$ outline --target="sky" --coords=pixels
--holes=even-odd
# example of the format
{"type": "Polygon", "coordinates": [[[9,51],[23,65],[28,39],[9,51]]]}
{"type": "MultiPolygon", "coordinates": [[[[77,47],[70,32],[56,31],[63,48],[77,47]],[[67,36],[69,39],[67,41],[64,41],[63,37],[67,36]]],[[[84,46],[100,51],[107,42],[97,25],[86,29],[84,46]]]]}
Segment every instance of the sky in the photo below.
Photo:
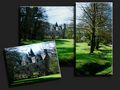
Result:
{"type": "Polygon", "coordinates": [[[83,14],[83,10],[81,8],[80,10],[80,5],[84,6],[83,7],[88,3],[78,3],[77,1],[76,6],[76,24],[80,23],[79,22],[78,18],[79,19],[80,16],[81,18],[83,14]]]}
{"type": "Polygon", "coordinates": [[[27,45],[20,46],[8,48],[5,48],[5,50],[10,51],[16,51],[22,53],[26,53],[27,54],[30,50],[31,48],[36,55],[39,51],[43,51],[43,49],[53,49],[55,46],[55,42],[53,41],[47,41],[49,42],[44,42],[35,44],[27,45]]]}
{"type": "MultiPolygon", "coordinates": [[[[80,23],[79,22],[78,18],[79,19],[83,14],[83,10],[79,7],[81,7],[81,4],[84,8],[87,4],[88,6],[90,2],[85,3],[87,2],[76,2],[76,24],[80,23]]],[[[112,8],[113,5],[112,2],[108,2],[112,8]]],[[[98,3],[99,3],[99,2],[98,1],[98,3]]]]}
{"type": "Polygon", "coordinates": [[[62,24],[66,23],[69,24],[70,23],[70,19],[73,18],[73,7],[71,6],[44,6],[46,7],[42,7],[46,10],[46,14],[48,15],[48,22],[52,23],[50,24],[55,24],[57,21],[58,24],[62,24]]]}

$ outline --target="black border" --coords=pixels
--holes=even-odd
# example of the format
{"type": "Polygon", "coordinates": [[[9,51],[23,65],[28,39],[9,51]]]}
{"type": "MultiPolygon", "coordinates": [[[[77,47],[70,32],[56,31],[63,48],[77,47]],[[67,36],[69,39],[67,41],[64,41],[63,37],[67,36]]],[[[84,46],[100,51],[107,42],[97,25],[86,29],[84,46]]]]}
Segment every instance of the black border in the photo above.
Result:
{"type": "Polygon", "coordinates": [[[113,67],[114,75],[110,77],[74,77],[73,72],[74,71],[72,67],[61,67],[62,75],[63,75],[62,79],[55,81],[43,83],[39,83],[30,85],[23,86],[12,88],[14,90],[41,90],[39,89],[48,90],[72,90],[76,89],[87,90],[113,90],[120,87],[119,83],[120,83],[120,43],[120,39],[119,41],[120,35],[120,1],[118,0],[78,0],[38,0],[1,0],[0,3],[0,7],[1,12],[0,17],[0,42],[1,40],[0,47],[0,90],[12,90],[8,86],[6,75],[6,73],[4,61],[3,54],[2,52],[4,48],[18,45],[18,38],[17,34],[18,32],[17,13],[18,9],[17,11],[18,6],[23,5],[44,5],[42,4],[51,5],[74,5],[75,1],[80,1],[84,2],[93,1],[102,1],[104,2],[109,1],[113,1],[114,4],[113,11],[114,16],[113,25],[114,26],[113,31],[114,40],[113,45],[113,67]]]}

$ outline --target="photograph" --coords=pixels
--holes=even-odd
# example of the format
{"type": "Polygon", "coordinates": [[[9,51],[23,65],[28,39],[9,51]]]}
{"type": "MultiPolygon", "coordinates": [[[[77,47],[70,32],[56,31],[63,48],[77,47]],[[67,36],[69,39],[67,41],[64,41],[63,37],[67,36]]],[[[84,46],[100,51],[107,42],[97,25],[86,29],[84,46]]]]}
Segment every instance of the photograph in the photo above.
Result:
{"type": "Polygon", "coordinates": [[[75,66],[75,75],[78,76],[109,76],[113,75],[113,63],[112,59],[113,57],[113,38],[112,40],[113,34],[113,15],[112,17],[113,11],[113,3],[111,2],[76,2],[76,20],[75,45],[75,54],[76,52],[75,59],[76,57],[75,66]]]}
{"type": "Polygon", "coordinates": [[[65,66],[73,66],[74,62],[74,6],[20,6],[19,9],[18,17],[19,19],[19,45],[25,45],[42,42],[46,41],[55,40],[58,53],[58,57],[60,62],[60,65],[65,66]]]}
{"type": "Polygon", "coordinates": [[[21,46],[6,48],[4,49],[5,55],[5,60],[7,73],[8,79],[8,85],[11,86],[15,86],[20,85],[33,83],[47,81],[52,80],[56,80],[61,78],[61,73],[59,63],[56,47],[55,41],[49,41],[45,42],[39,43],[29,45],[25,45],[21,46]]]}

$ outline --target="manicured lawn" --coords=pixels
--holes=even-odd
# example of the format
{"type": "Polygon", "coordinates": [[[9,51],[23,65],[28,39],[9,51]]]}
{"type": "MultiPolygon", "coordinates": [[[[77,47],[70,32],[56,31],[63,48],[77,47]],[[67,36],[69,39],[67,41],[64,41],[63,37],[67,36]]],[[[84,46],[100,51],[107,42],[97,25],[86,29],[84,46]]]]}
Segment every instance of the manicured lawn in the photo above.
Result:
{"type": "Polygon", "coordinates": [[[10,85],[15,85],[24,84],[32,82],[34,83],[35,82],[41,81],[45,81],[57,79],[61,78],[61,74],[52,74],[54,75],[43,76],[35,78],[32,78],[20,80],[15,81],[10,85]]]}
{"type": "Polygon", "coordinates": [[[89,47],[87,43],[76,43],[76,74],[79,75],[108,75],[113,73],[111,73],[112,71],[112,66],[111,68],[112,62],[112,47],[103,45],[100,45],[100,46],[99,50],[95,50],[94,53],[95,54],[91,54],[89,53],[90,51],[90,45],[89,47]]]}
{"type": "Polygon", "coordinates": [[[74,50],[73,39],[58,39],[57,38],[56,43],[58,54],[58,58],[59,56],[60,63],[66,64],[70,64],[69,65],[73,64],[74,60],[74,50]]]}
{"type": "MultiPolygon", "coordinates": [[[[73,39],[56,39],[55,42],[56,40],[56,44],[58,55],[59,60],[61,64],[66,65],[72,65],[74,61],[74,51],[73,53],[74,50],[73,39]]],[[[25,40],[27,41],[22,41],[22,44],[26,45],[28,44],[39,43],[44,41],[36,40],[25,40]]],[[[48,40],[43,40],[46,41],[48,40]]]]}

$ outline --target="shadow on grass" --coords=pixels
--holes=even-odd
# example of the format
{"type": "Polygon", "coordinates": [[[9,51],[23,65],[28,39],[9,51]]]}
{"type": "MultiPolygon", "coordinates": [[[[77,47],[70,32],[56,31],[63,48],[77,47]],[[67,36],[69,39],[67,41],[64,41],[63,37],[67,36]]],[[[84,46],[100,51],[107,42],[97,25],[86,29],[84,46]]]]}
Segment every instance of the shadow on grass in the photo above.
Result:
{"type": "Polygon", "coordinates": [[[111,75],[108,73],[112,72],[112,68],[111,64],[112,62],[111,63],[112,59],[112,52],[111,47],[106,47],[108,46],[102,45],[100,46],[99,50],[95,50],[93,54],[90,54],[89,51],[90,46],[89,48],[88,45],[85,43],[77,43],[77,45],[78,51],[76,48],[77,53],[76,51],[77,55],[76,53],[76,62],[75,75],[78,76],[96,76],[100,75],[98,76],[103,75],[101,76],[106,75],[108,75],[106,76],[111,75]],[[111,65],[111,68],[108,67],[110,67],[111,65]]]}
{"type": "Polygon", "coordinates": [[[108,60],[112,60],[112,58],[107,56],[108,53],[112,53],[112,50],[98,50],[102,52],[99,56],[101,59],[108,60]]]}
{"type": "Polygon", "coordinates": [[[102,49],[98,50],[104,53],[109,53],[113,51],[111,50],[100,50],[102,49]]]}
{"type": "Polygon", "coordinates": [[[57,47],[58,51],[58,53],[72,53],[70,54],[74,53],[73,50],[74,52],[74,48],[62,47],[57,47]]]}
{"type": "MultiPolygon", "coordinates": [[[[53,39],[49,39],[39,40],[32,40],[28,39],[26,40],[22,40],[20,41],[20,45],[24,45],[29,44],[42,42],[50,41],[54,41],[53,39]]],[[[69,39],[58,39],[54,40],[59,44],[64,44],[66,42],[70,42],[69,39]]]]}
{"type": "Polygon", "coordinates": [[[82,54],[76,54],[76,59],[79,60],[79,59],[82,60],[88,60],[88,61],[92,60],[96,60],[100,59],[99,54],[94,54],[96,53],[92,54],[86,53],[87,54],[80,53],[82,54]]]}
{"type": "Polygon", "coordinates": [[[71,42],[67,39],[56,39],[55,41],[58,43],[63,44],[65,42],[71,42]]]}
{"type": "Polygon", "coordinates": [[[84,54],[83,53],[79,54],[76,54],[76,59],[79,60],[79,59],[82,60],[90,60],[88,61],[92,60],[96,61],[97,60],[101,60],[105,61],[103,60],[111,61],[111,58],[110,57],[106,57],[106,54],[109,52],[105,53],[103,52],[101,53],[96,53],[92,54],[88,53],[84,54]]]}
{"type": "Polygon", "coordinates": [[[26,39],[28,40],[20,40],[22,41],[18,44],[23,45],[25,45],[37,43],[49,41],[52,41],[47,39],[43,40],[32,40],[26,39]]]}
{"type": "Polygon", "coordinates": [[[97,73],[111,66],[111,63],[108,62],[103,65],[97,63],[91,62],[89,63],[87,63],[80,67],[81,68],[76,68],[75,71],[76,76],[95,76],[96,74],[97,73]]]}
{"type": "Polygon", "coordinates": [[[58,56],[60,61],[60,65],[63,66],[73,66],[74,64],[74,53],[73,48],[68,48],[60,47],[62,48],[59,47],[57,48],[58,52],[58,56]]]}
{"type": "Polygon", "coordinates": [[[74,63],[74,59],[70,59],[66,60],[67,59],[63,60],[60,60],[60,66],[64,67],[62,66],[67,67],[71,67],[72,66],[73,68],[75,61],[74,63]]]}

